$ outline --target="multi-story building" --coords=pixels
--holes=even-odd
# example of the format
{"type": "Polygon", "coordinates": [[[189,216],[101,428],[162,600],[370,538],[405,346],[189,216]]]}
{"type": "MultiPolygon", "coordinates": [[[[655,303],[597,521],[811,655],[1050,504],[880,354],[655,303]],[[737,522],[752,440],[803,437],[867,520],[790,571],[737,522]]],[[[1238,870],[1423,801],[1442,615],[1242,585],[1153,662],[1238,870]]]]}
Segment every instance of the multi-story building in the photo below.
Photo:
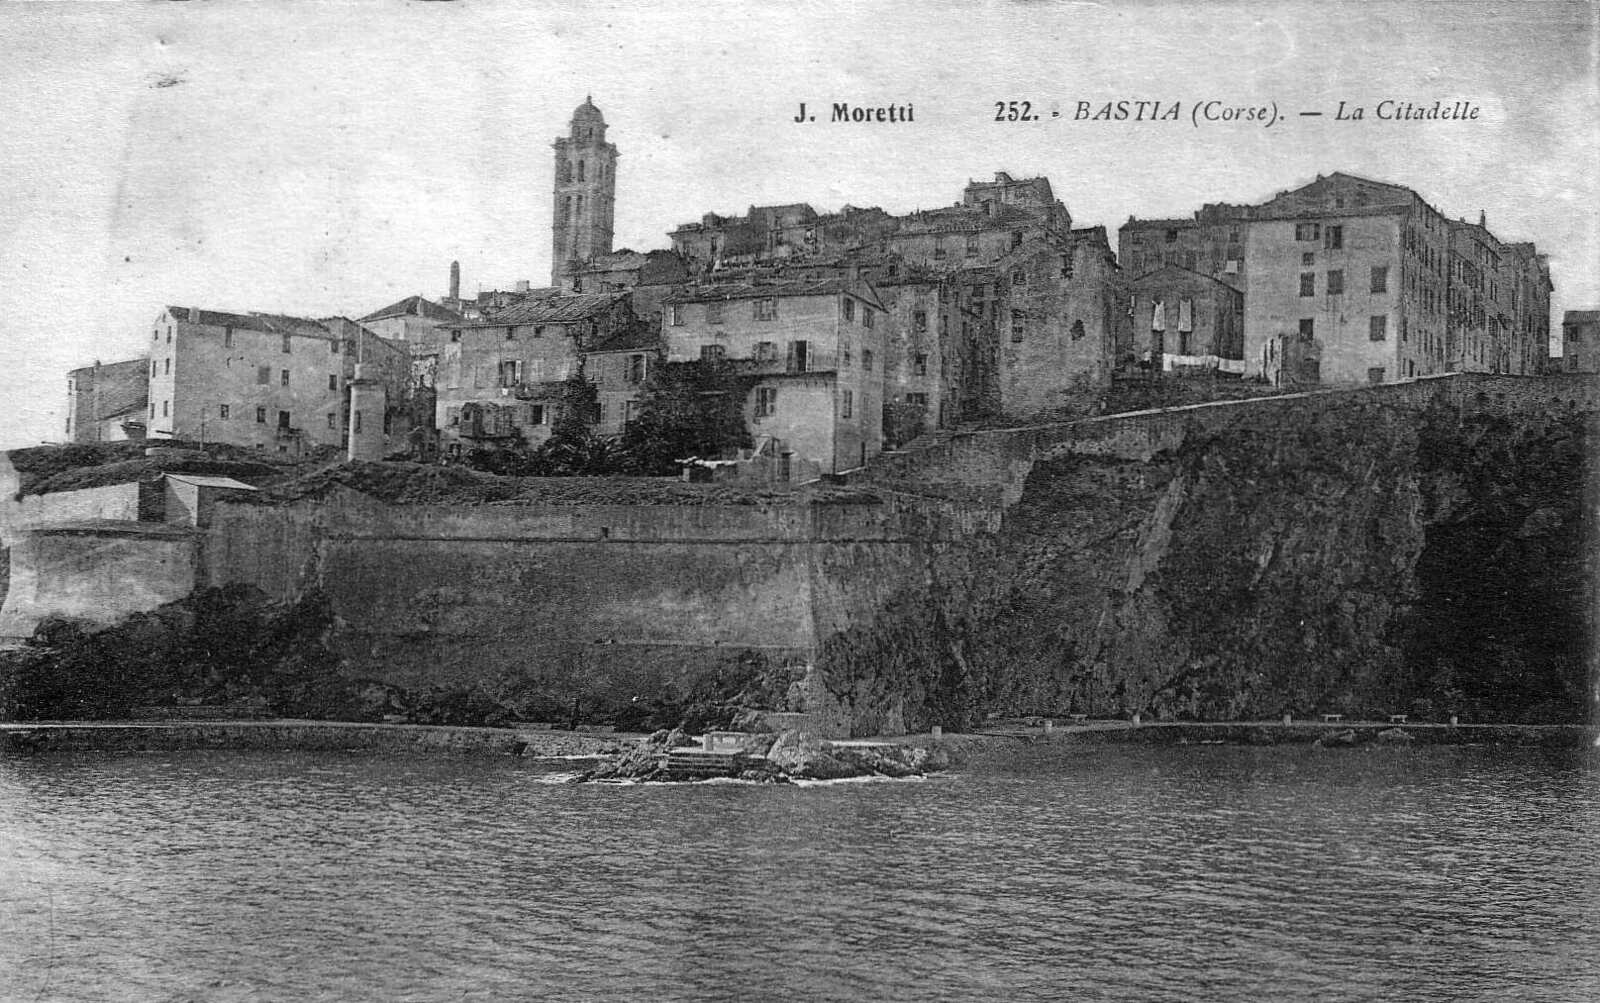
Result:
{"type": "MultiPolygon", "coordinates": [[[[367,359],[400,391],[408,374],[405,348],[387,342],[344,317],[321,321],[261,313],[230,313],[190,307],[168,307],[154,322],[148,364],[148,437],[231,443],[282,452],[297,452],[316,446],[342,447],[346,441],[348,380],[358,359],[367,359]]],[[[390,416],[381,418],[389,429],[390,416]]]]}
{"type": "Polygon", "coordinates": [[[663,333],[667,362],[711,361],[728,364],[733,372],[747,378],[746,419],[759,451],[780,457],[784,479],[801,480],[857,467],[883,450],[884,341],[887,308],[870,286],[845,279],[758,279],[690,285],[666,297],[663,333]]]}
{"type": "Polygon", "coordinates": [[[1569,310],[1564,315],[1562,325],[1561,356],[1550,359],[1550,371],[1555,372],[1578,373],[1600,373],[1600,310],[1569,310]]]}
{"type": "Polygon", "coordinates": [[[598,410],[594,430],[597,435],[619,436],[637,415],[645,382],[662,357],[660,322],[642,321],[632,326],[624,328],[582,352],[584,376],[596,386],[598,410]]]}
{"type": "Polygon", "coordinates": [[[531,298],[503,309],[487,320],[454,323],[445,328],[447,339],[441,347],[435,381],[437,417],[442,442],[446,449],[518,442],[534,447],[549,438],[560,406],[562,382],[581,371],[584,350],[602,345],[636,324],[626,292],[531,298]]]}
{"type": "Polygon", "coordinates": [[[1190,220],[1128,220],[1119,237],[1124,266],[1139,275],[1155,264],[1176,264],[1224,282],[1244,293],[1244,356],[1247,374],[1289,384],[1376,382],[1460,370],[1535,372],[1538,366],[1537,332],[1548,327],[1548,268],[1531,244],[1504,245],[1480,224],[1453,223],[1409,188],[1336,173],[1256,205],[1209,204],[1190,220]]]}
{"type": "Polygon", "coordinates": [[[148,359],[142,358],[107,364],[96,364],[68,372],[68,406],[65,430],[67,440],[76,443],[141,439],[145,437],[149,370],[148,359]]]}

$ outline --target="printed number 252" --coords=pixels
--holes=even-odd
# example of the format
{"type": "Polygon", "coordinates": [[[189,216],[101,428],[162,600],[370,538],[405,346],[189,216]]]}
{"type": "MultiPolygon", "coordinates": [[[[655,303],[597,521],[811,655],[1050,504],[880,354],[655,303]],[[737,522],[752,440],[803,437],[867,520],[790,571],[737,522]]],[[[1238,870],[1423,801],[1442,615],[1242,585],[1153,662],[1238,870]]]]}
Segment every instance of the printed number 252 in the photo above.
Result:
{"type": "Polygon", "coordinates": [[[1031,101],[1011,101],[1009,102],[995,102],[996,115],[994,121],[1000,122],[1033,121],[1038,117],[1031,113],[1031,101]]]}

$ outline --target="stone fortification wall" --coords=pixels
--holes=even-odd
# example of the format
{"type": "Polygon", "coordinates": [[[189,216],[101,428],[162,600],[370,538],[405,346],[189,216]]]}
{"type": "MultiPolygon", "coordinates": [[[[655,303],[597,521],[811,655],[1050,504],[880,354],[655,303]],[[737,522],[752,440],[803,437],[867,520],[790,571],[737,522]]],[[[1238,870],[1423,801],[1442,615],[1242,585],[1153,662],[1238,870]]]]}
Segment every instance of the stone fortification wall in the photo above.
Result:
{"type": "Polygon", "coordinates": [[[70,525],[22,531],[10,548],[10,577],[0,617],[0,641],[28,638],[47,617],[63,617],[101,625],[115,624],[131,613],[148,610],[190,594],[196,584],[194,539],[190,532],[151,524],[102,522],[70,525]]]}

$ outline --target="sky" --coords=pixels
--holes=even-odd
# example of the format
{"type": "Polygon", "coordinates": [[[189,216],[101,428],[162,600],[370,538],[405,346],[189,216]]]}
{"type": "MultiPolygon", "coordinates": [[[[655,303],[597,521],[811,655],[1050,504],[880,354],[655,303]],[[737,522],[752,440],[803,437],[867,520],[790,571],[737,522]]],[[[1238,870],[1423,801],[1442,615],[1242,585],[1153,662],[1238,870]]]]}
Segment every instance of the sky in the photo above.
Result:
{"type": "Polygon", "coordinates": [[[68,369],[139,356],[151,323],[167,304],[312,316],[360,316],[411,294],[443,295],[451,259],[461,261],[463,292],[549,282],[554,138],[591,93],[619,150],[616,247],[668,247],[666,231],[706,214],[802,200],[825,212],[849,203],[901,212],[955,203],[968,179],[1045,174],[1079,226],[1118,227],[1130,217],[1186,216],[1207,201],[1256,202],[1335,170],[1407,185],[1451,217],[1486,218],[1502,240],[1533,240],[1551,257],[1555,328],[1563,311],[1600,304],[1600,3],[1060,3],[798,2],[682,5],[347,2],[298,5],[214,1],[203,4],[20,3],[0,7],[0,368],[8,376],[0,449],[62,439],[68,369]],[[1076,121],[1078,102],[1177,101],[1180,122],[1076,121]],[[1380,100],[1476,105],[1476,122],[1380,122],[1373,118],[1380,100]],[[913,106],[909,123],[828,123],[832,103],[913,106]],[[1192,123],[1191,108],[1213,100],[1229,107],[1277,107],[1281,122],[1192,123]],[[995,123],[995,102],[1030,101],[1041,121],[995,123]],[[1340,100],[1367,113],[1361,122],[1336,120],[1340,100]],[[802,100],[818,121],[793,122],[802,100]]]}

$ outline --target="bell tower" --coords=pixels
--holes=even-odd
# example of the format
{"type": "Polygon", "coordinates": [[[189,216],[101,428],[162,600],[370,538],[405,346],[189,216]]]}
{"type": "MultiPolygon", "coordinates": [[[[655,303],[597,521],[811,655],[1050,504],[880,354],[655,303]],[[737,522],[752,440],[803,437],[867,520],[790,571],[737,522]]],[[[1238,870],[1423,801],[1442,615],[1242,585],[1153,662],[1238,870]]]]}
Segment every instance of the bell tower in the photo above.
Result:
{"type": "Polygon", "coordinates": [[[555,171],[552,260],[552,285],[560,287],[572,264],[611,252],[613,236],[615,171],[618,154],[616,147],[605,140],[606,124],[599,110],[589,97],[576,109],[570,121],[568,135],[555,139],[555,171]]]}

